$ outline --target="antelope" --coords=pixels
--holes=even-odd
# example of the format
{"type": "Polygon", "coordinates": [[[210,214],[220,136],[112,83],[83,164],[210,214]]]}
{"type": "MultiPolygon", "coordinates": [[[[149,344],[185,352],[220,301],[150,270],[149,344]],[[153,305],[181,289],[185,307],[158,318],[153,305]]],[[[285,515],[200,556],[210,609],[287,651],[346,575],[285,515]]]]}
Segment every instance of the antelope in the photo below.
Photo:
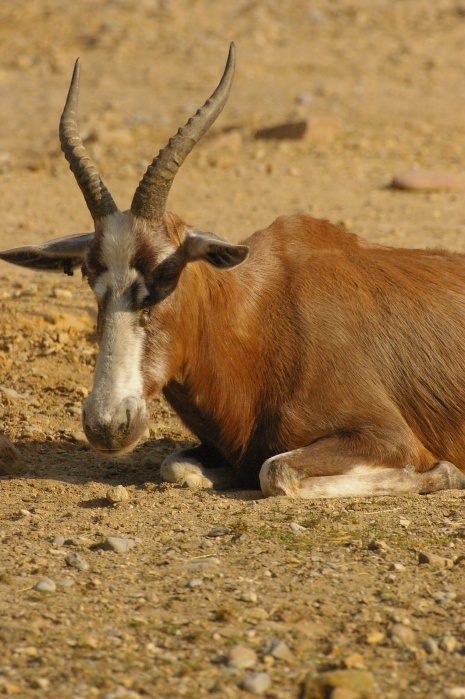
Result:
{"type": "Polygon", "coordinates": [[[76,120],[80,67],[77,60],[60,125],[60,143],[93,218],[95,231],[1,252],[2,260],[38,269],[61,269],[69,275],[79,265],[97,299],[99,348],[91,393],[82,406],[83,429],[92,447],[108,457],[133,449],[148,425],[147,399],[159,390],[201,444],[169,455],[160,467],[163,480],[188,486],[261,488],[263,494],[310,498],[430,493],[451,488],[465,488],[465,277],[465,255],[443,251],[399,249],[372,244],[331,223],[304,215],[282,216],[238,245],[188,224],[165,209],[169,190],[180,165],[222,110],[230,93],[235,63],[235,46],[231,44],[224,75],[210,98],[155,157],[136,190],[129,211],[120,212],[79,137],[76,120]]]}

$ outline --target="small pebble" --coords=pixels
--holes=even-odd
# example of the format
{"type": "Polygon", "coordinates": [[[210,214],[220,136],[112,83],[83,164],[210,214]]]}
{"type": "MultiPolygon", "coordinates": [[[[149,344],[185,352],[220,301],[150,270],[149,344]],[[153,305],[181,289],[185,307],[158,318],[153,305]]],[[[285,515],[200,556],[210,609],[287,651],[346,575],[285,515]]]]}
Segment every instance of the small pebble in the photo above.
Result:
{"type": "Polygon", "coordinates": [[[52,289],[51,295],[53,298],[60,299],[67,299],[65,300],[71,299],[73,295],[71,291],[70,290],[58,287],[56,287],[52,289]]]}
{"type": "Polygon", "coordinates": [[[34,678],[31,682],[31,687],[34,689],[40,689],[45,691],[49,689],[50,685],[50,681],[48,678],[42,677],[40,678],[34,678]]]}
{"type": "Polygon", "coordinates": [[[453,653],[456,649],[458,645],[457,639],[453,636],[448,634],[444,634],[444,635],[439,642],[439,648],[447,653],[453,653]]]}
{"type": "Polygon", "coordinates": [[[427,552],[420,552],[418,558],[419,564],[427,564],[435,566],[439,568],[451,568],[454,564],[452,559],[445,558],[436,554],[427,552]]]}
{"type": "Polygon", "coordinates": [[[74,578],[68,576],[58,581],[57,581],[56,585],[58,586],[56,587],[67,588],[72,586],[76,583],[75,582],[74,578]]]}
{"type": "Polygon", "coordinates": [[[144,593],[144,597],[146,601],[153,604],[157,604],[159,602],[159,598],[157,594],[154,590],[146,590],[144,593]]]}
{"type": "Polygon", "coordinates": [[[391,571],[395,571],[400,572],[405,570],[405,566],[402,563],[396,562],[390,564],[389,569],[391,571]]]}
{"type": "Polygon", "coordinates": [[[306,528],[301,525],[293,521],[289,523],[289,527],[291,531],[294,535],[299,535],[306,531],[306,528]]]}
{"type": "Polygon", "coordinates": [[[358,653],[353,653],[344,659],[344,665],[348,670],[353,668],[358,669],[363,669],[364,663],[364,659],[362,654],[358,653]]]}
{"type": "Polygon", "coordinates": [[[254,650],[244,646],[238,645],[233,647],[230,651],[227,663],[229,667],[244,669],[254,667],[257,662],[257,656],[254,650]]]}
{"type": "Polygon", "coordinates": [[[262,694],[270,688],[271,684],[271,679],[269,675],[265,672],[257,672],[253,673],[244,679],[241,683],[241,688],[253,694],[258,695],[262,694]]]}
{"type": "Polygon", "coordinates": [[[251,590],[247,590],[247,591],[242,592],[240,596],[240,600],[245,601],[243,602],[255,603],[258,601],[258,597],[255,591],[251,590]]]}
{"type": "Polygon", "coordinates": [[[203,584],[203,580],[199,578],[194,578],[189,581],[188,586],[190,588],[197,588],[202,586],[203,584]]]}
{"type": "Polygon", "coordinates": [[[385,638],[385,636],[384,632],[380,631],[375,631],[367,635],[366,642],[371,645],[375,645],[383,642],[385,638]]]}
{"type": "Polygon", "coordinates": [[[84,559],[77,553],[72,553],[67,555],[65,559],[67,565],[74,568],[78,570],[85,570],[89,569],[89,563],[84,559]]]}
{"type": "Polygon", "coordinates": [[[446,696],[450,699],[465,699],[465,686],[454,686],[456,687],[451,687],[446,690],[446,696]]]}
{"type": "Polygon", "coordinates": [[[129,501],[129,494],[126,488],[121,485],[113,486],[108,489],[106,494],[106,498],[109,502],[114,504],[116,503],[129,501]]]}
{"type": "Polygon", "coordinates": [[[408,528],[410,525],[410,521],[407,519],[401,517],[400,519],[399,517],[399,522],[400,526],[404,528],[408,528]]]}
{"type": "Polygon", "coordinates": [[[118,553],[126,553],[136,545],[134,539],[128,538],[111,537],[107,537],[103,545],[103,549],[114,551],[118,553]]]}
{"type": "Polygon", "coordinates": [[[422,646],[425,651],[428,655],[436,656],[438,653],[438,644],[436,640],[432,638],[428,638],[423,641],[422,646]]]}
{"type": "Polygon", "coordinates": [[[368,549],[374,551],[386,551],[388,550],[388,546],[384,540],[371,540],[368,545],[368,549]]]}
{"type": "Polygon", "coordinates": [[[61,535],[60,535],[53,537],[52,544],[54,544],[55,546],[62,547],[65,542],[65,537],[61,535]]]}
{"type": "Polygon", "coordinates": [[[77,643],[78,647],[94,649],[98,648],[98,640],[96,636],[92,634],[86,634],[81,637],[77,643]]]}
{"type": "Polygon", "coordinates": [[[268,652],[268,654],[274,657],[274,658],[288,662],[294,662],[296,658],[288,646],[284,641],[276,639],[272,644],[268,652]]]}
{"type": "Polygon", "coordinates": [[[227,527],[213,527],[207,535],[208,537],[212,537],[213,538],[225,536],[229,534],[231,530],[227,527]]]}
{"type": "Polygon", "coordinates": [[[19,513],[21,517],[31,517],[32,515],[32,513],[28,510],[23,508],[19,510],[19,513]]]}
{"type": "Polygon", "coordinates": [[[141,699],[142,695],[140,693],[122,686],[120,686],[102,695],[101,699],[141,699]]]}
{"type": "Polygon", "coordinates": [[[56,592],[56,584],[52,579],[45,577],[38,580],[33,589],[34,589],[40,592],[56,592]]]}
{"type": "Polygon", "coordinates": [[[393,625],[390,635],[392,640],[395,645],[402,647],[408,647],[414,645],[415,641],[415,634],[413,630],[409,627],[403,624],[398,623],[393,625]]]}

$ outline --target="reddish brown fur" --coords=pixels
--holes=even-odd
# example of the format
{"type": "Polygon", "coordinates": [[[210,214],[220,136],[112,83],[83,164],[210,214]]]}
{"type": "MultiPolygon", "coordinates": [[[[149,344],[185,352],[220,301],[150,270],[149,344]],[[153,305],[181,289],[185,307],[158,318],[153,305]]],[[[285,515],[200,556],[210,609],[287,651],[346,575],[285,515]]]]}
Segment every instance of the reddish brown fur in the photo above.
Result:
{"type": "MultiPolygon", "coordinates": [[[[203,261],[186,265],[173,295],[150,310],[145,353],[146,395],[162,387],[150,384],[147,368],[154,360],[156,337],[151,336],[151,325],[163,328],[170,338],[170,371],[164,394],[183,420],[203,443],[214,446],[228,463],[236,467],[245,485],[256,485],[261,464],[270,456],[311,444],[321,456],[317,473],[314,461],[301,467],[310,475],[343,473],[351,459],[362,458],[364,462],[402,468],[409,463],[418,471],[428,471],[437,460],[450,460],[465,472],[465,393],[460,383],[465,375],[465,256],[441,251],[405,250],[372,245],[329,223],[302,215],[281,217],[243,242],[251,248],[247,262],[229,271],[219,271],[203,261]]],[[[168,236],[175,245],[183,238],[183,223],[168,213],[156,233],[145,231],[139,234],[140,253],[134,263],[150,277],[150,265],[156,264],[159,236],[168,236]]]]}

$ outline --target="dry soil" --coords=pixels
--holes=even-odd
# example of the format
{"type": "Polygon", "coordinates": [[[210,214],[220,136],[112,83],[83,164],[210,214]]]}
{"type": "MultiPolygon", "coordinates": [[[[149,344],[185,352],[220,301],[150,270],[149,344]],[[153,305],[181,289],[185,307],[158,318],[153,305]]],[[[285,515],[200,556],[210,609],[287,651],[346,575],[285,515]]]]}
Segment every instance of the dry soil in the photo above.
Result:
{"type": "MultiPolygon", "coordinates": [[[[80,276],[36,274],[0,263],[0,428],[21,450],[26,465],[21,474],[0,480],[0,695],[57,699],[164,697],[247,697],[241,683],[253,672],[265,672],[271,683],[263,695],[279,699],[313,696],[304,679],[332,669],[372,673],[376,697],[465,697],[465,595],[464,590],[465,502],[460,491],[422,497],[345,499],[326,503],[263,499],[259,492],[191,491],[161,484],[158,467],[165,454],[193,440],[159,396],[152,401],[151,437],[128,456],[105,462],[86,445],[80,423],[80,405],[90,389],[97,350],[94,299],[80,276]],[[135,539],[135,547],[123,555],[99,546],[109,535],[135,539]],[[111,505],[105,497],[109,486],[121,484],[129,492],[129,501],[111,505]],[[450,561],[451,568],[419,563],[420,551],[431,551],[450,561]],[[69,566],[64,559],[76,552],[90,565],[84,571],[69,566]],[[54,580],[56,592],[38,592],[33,587],[42,577],[54,580]],[[247,667],[234,667],[232,648],[244,650],[247,667]],[[221,536],[208,536],[214,527],[226,527],[221,536]]],[[[237,72],[229,103],[214,128],[187,160],[174,184],[168,206],[188,221],[237,241],[282,213],[304,211],[342,223],[373,241],[407,247],[442,246],[465,252],[464,192],[399,192],[388,187],[394,175],[415,166],[461,176],[465,157],[465,5],[457,0],[311,0],[214,2],[206,0],[4,0],[0,7],[0,248],[93,229],[86,206],[58,146],[57,127],[76,56],[82,59],[80,129],[106,183],[120,207],[126,209],[149,161],[212,91],[222,72],[230,39],[237,45],[237,72]],[[254,132],[288,120],[307,120],[307,133],[300,139],[260,140],[254,132]]]]}

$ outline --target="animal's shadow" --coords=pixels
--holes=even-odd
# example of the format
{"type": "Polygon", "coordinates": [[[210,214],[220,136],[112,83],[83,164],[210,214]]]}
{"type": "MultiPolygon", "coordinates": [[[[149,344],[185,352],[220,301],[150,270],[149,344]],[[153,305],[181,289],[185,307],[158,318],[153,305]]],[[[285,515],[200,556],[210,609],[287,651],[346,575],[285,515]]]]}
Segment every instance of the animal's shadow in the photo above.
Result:
{"type": "MultiPolygon", "coordinates": [[[[178,487],[164,483],[160,475],[160,466],[166,456],[178,449],[194,446],[197,442],[186,440],[176,441],[170,437],[149,440],[139,445],[129,454],[113,458],[102,457],[86,443],[70,438],[64,437],[54,441],[42,441],[30,439],[18,441],[17,446],[21,452],[25,466],[18,474],[0,477],[0,481],[13,480],[19,481],[34,479],[57,481],[69,484],[82,485],[97,482],[108,486],[115,485],[134,486],[138,489],[150,487],[155,498],[158,491],[167,488],[178,487]]],[[[260,491],[236,489],[220,491],[223,496],[236,500],[252,500],[263,497],[260,491]]],[[[81,507],[99,508],[110,506],[104,496],[80,502],[81,507]]],[[[203,492],[212,494],[219,492],[207,489],[203,492]]]]}

